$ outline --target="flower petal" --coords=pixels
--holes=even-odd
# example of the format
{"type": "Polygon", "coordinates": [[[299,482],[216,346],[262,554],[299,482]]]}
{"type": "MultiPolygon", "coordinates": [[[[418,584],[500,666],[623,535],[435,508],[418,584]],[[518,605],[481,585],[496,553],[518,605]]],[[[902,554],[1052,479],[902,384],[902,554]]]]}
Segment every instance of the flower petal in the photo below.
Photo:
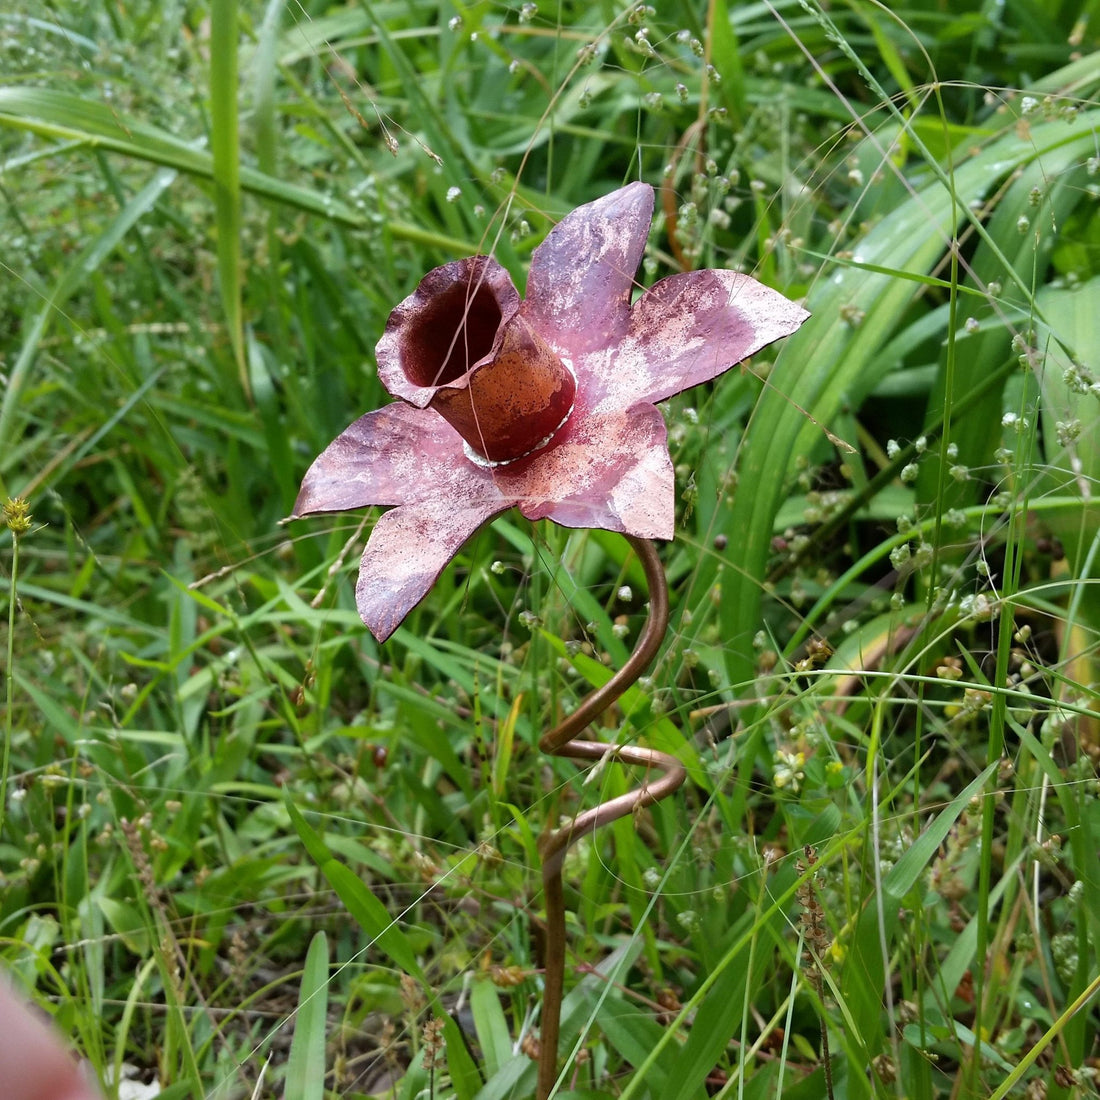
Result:
{"type": "Polygon", "coordinates": [[[490,256],[472,256],[435,268],[424,276],[416,290],[392,311],[375,351],[379,377],[390,394],[423,409],[435,396],[438,387],[456,382],[493,349],[499,328],[519,311],[519,296],[506,269],[490,256]]]}
{"type": "Polygon", "coordinates": [[[564,526],[577,528],[598,527],[641,537],[671,539],[674,532],[674,476],[668,452],[664,419],[653,405],[641,404],[625,410],[619,409],[595,415],[580,405],[553,444],[521,468],[503,467],[495,471],[500,492],[514,499],[524,515],[531,519],[548,518],[564,526]]]}
{"type": "Polygon", "coordinates": [[[600,407],[612,407],[627,400],[656,402],[711,379],[780,338],[794,333],[809,315],[805,309],[746,275],[723,270],[705,270],[673,275],[657,283],[636,302],[631,312],[629,332],[619,344],[591,355],[585,371],[601,394],[600,407]]]}
{"type": "Polygon", "coordinates": [[[362,557],[356,590],[356,602],[361,617],[379,643],[389,638],[413,607],[425,597],[440,574],[468,538],[486,521],[510,506],[510,502],[485,502],[478,506],[458,508],[447,498],[439,498],[399,507],[383,514],[376,523],[362,557]]]}
{"type": "Polygon", "coordinates": [[[636,182],[575,210],[562,219],[535,251],[530,266],[524,310],[540,332],[568,354],[603,346],[626,331],[634,277],[643,254],[651,222],[654,200],[652,187],[636,182]]]}
{"type": "Polygon", "coordinates": [[[497,497],[488,471],[467,459],[460,436],[435,411],[412,408],[401,401],[360,417],[328,446],[307,471],[292,515],[297,517],[315,513],[349,510],[368,506],[410,503],[435,497],[449,499],[456,490],[467,495],[480,485],[489,499],[497,497]]]}

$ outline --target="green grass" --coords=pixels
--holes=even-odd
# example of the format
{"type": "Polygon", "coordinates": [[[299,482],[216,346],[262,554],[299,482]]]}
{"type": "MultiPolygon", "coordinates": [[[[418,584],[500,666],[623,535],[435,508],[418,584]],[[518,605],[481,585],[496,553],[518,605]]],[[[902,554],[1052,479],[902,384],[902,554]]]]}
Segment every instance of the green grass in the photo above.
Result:
{"type": "Polygon", "coordinates": [[[627,654],[643,618],[644,579],[618,536],[528,525],[514,512],[478,534],[389,644],[377,648],[354,612],[354,572],[372,515],[284,524],[309,461],[356,416],[385,402],[371,354],[390,310],[431,266],[490,248],[522,286],[529,253],[563,212],[636,178],[661,187],[643,281],[686,267],[735,266],[808,303],[812,321],[752,364],[667,406],[679,490],[677,539],[661,549],[672,582],[673,626],[663,655],[603,731],[679,754],[691,776],[681,796],[579,843],[565,865],[571,924],[560,1095],[695,1098],[825,1095],[824,1027],[836,1097],[1002,1097],[1045,1085],[1048,1098],[1095,1093],[1100,938],[1098,385],[1100,294],[1100,44],[1093,6],[1015,1],[956,14],[949,5],[684,4],[441,5],[363,4],[14,4],[0,18],[0,378],[0,496],[28,499],[34,526],[0,536],[6,690],[0,872],[0,959],[89,1059],[112,1098],[124,1064],[171,1096],[532,1096],[539,996],[540,832],[640,778],[539,758],[537,736],[627,654]]]}

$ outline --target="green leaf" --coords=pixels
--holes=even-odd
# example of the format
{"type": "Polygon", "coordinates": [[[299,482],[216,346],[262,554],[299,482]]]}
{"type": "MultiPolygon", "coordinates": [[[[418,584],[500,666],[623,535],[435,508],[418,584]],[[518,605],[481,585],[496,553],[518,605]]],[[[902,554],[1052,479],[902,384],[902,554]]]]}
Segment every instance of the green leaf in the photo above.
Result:
{"type": "Polygon", "coordinates": [[[903,900],[935,858],[951,828],[996,771],[999,763],[994,762],[977,775],[935,818],[914,841],[882,880],[880,893],[871,894],[854,930],[841,985],[853,1022],[853,1034],[867,1044],[867,1056],[874,1057],[880,1050],[884,1038],[879,1024],[887,965],[892,942],[900,924],[903,900]]]}
{"type": "Polygon", "coordinates": [[[748,968],[739,960],[727,960],[717,980],[700,1007],[686,1042],[680,1050],[669,1075],[670,1088],[659,1093],[673,1100],[685,1100],[705,1095],[703,1089],[707,1074],[722,1058],[731,1038],[741,1024],[748,968]]]}
{"type": "MultiPolygon", "coordinates": [[[[731,509],[719,520],[722,530],[738,531],[738,553],[722,573],[720,619],[730,679],[734,685],[750,682],[754,673],[751,640],[761,626],[761,601],[775,518],[789,491],[787,468],[794,457],[811,454],[828,444],[823,431],[846,405],[857,407],[892,365],[881,353],[947,248],[953,221],[1013,170],[1057,152],[1060,164],[1088,155],[1095,115],[1085,128],[1058,120],[1033,127],[1025,139],[1013,129],[999,137],[955,169],[952,194],[936,179],[894,209],[852,248],[858,260],[892,273],[838,269],[818,281],[806,304],[812,315],[799,331],[784,342],[748,428],[740,458],[739,482],[753,490],[736,493],[731,509]]],[[[697,584],[709,587],[712,578],[701,571],[697,584]]]]}
{"type": "Polygon", "coordinates": [[[237,97],[238,93],[238,9],[236,0],[213,0],[211,11],[210,109],[217,253],[221,296],[241,386],[247,396],[250,388],[244,348],[241,291],[241,211],[240,154],[237,97]]]}
{"type": "Polygon", "coordinates": [[[370,890],[362,880],[343,864],[333,858],[318,834],[311,828],[287,795],[285,803],[292,822],[310,855],[352,916],[377,946],[402,970],[426,985],[426,979],[415,953],[404,934],[384,905],[370,890]]]}
{"type": "MultiPolygon", "coordinates": [[[[185,141],[151,125],[119,114],[113,107],[46,87],[0,87],[0,125],[31,132],[59,141],[70,142],[73,148],[88,147],[114,152],[167,167],[212,181],[214,177],[213,155],[201,147],[201,141],[185,141]]],[[[248,192],[353,228],[368,228],[368,222],[343,202],[241,165],[240,186],[248,192]]],[[[458,256],[478,251],[475,243],[445,236],[416,225],[395,221],[387,223],[387,232],[395,238],[414,241],[458,256]]]]}
{"type": "Polygon", "coordinates": [[[491,982],[482,980],[473,982],[470,1001],[476,1034],[485,1060],[486,1073],[490,1076],[495,1075],[512,1056],[512,1040],[508,1025],[497,990],[491,982]]]}
{"type": "Polygon", "coordinates": [[[360,926],[399,968],[426,984],[427,980],[411,944],[385,906],[357,875],[340,862],[330,859],[321,865],[321,870],[353,917],[360,926]]]}
{"type": "MultiPolygon", "coordinates": [[[[594,1009],[597,1025],[610,1043],[629,1065],[640,1065],[659,1040],[664,1030],[652,1017],[639,1012],[637,1006],[617,997],[607,997],[594,1009]]],[[[652,1095],[664,1097],[673,1095],[674,1091],[670,1086],[672,1065],[672,1058],[666,1056],[657,1060],[646,1076],[652,1095]]]]}
{"type": "Polygon", "coordinates": [[[443,1008],[436,993],[429,985],[412,946],[384,905],[355,873],[332,857],[321,839],[308,824],[287,795],[285,802],[291,820],[310,855],[352,916],[377,947],[390,957],[397,967],[417,979],[423,986],[433,1013],[443,1021],[448,1067],[459,1100],[471,1100],[481,1083],[477,1067],[468,1051],[461,1031],[453,1019],[443,1008]]]}
{"type": "Polygon", "coordinates": [[[284,1096],[286,1100],[323,1100],[325,1090],[328,969],[328,950],[325,932],[317,932],[311,940],[303,972],[294,1024],[294,1032],[288,1059],[284,1096]]]}
{"type": "Polygon", "coordinates": [[[133,902],[123,902],[96,892],[95,901],[113,932],[118,936],[127,949],[139,958],[147,954],[152,940],[151,929],[139,906],[133,902]]]}
{"type": "MultiPolygon", "coordinates": [[[[23,391],[49,325],[64,313],[63,306],[100,266],[137,222],[152,209],[161,195],[176,179],[174,171],[160,171],[126,204],[102,234],[87,245],[55,283],[42,307],[23,324],[24,335],[18,355],[11,367],[0,405],[0,455],[13,447],[8,437],[12,433],[15,413],[20,408],[23,391]]],[[[0,88],[0,104],[6,89],[0,88]]],[[[0,105],[0,125],[4,121],[0,105]]],[[[0,483],[0,491],[6,491],[0,483]]]]}

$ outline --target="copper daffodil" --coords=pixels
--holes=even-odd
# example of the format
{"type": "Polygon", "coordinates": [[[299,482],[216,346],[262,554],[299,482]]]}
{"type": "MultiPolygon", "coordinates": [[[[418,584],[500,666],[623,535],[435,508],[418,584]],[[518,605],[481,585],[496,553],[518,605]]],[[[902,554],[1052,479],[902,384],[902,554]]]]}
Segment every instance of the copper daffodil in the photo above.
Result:
{"type": "Polygon", "coordinates": [[[293,511],[296,516],[382,505],[396,506],[376,522],[361,561],[356,596],[361,617],[379,642],[389,637],[472,533],[484,522],[514,506],[531,520],[547,518],[570,528],[598,527],[642,538],[672,538],[674,525],[674,479],[663,418],[654,403],[710,379],[796,329],[809,316],[804,309],[745,275],[719,269],[668,276],[631,301],[652,215],[653,190],[636,182],[568,214],[533,253],[524,301],[504,268],[491,257],[475,256],[437,268],[393,311],[377,348],[378,376],[397,401],[354,422],[312,463],[293,511]]]}

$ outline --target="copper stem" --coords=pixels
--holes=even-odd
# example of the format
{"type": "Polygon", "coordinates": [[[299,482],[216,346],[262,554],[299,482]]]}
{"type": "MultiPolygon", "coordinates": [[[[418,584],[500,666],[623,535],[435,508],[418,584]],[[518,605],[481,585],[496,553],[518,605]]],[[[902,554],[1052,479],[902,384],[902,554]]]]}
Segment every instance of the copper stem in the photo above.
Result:
{"type": "Polygon", "coordinates": [[[647,779],[643,786],[579,814],[566,828],[544,835],[540,841],[546,911],[545,975],[539,1050],[537,1099],[548,1100],[556,1082],[558,1049],[565,963],[565,920],[562,869],[566,852],[575,842],[599,828],[671,795],[684,783],[686,772],[680,761],[668,754],[644,747],[611,745],[596,741],[573,740],[637,680],[656,655],[667,630],[669,618],[668,587],[662,566],[652,542],[625,535],[644,567],[649,595],[649,617],[637,646],[624,666],[605,685],[589,694],[568,718],[540,738],[539,747],[543,752],[575,759],[600,761],[604,758],[660,770],[663,774],[653,783],[647,779]]]}

